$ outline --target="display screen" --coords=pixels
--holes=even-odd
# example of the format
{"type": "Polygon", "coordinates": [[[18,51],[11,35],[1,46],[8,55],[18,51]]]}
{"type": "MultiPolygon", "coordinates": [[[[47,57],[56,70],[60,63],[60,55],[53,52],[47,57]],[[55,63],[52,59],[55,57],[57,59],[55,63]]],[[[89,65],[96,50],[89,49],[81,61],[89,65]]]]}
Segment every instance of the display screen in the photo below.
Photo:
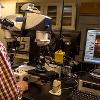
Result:
{"type": "Polygon", "coordinates": [[[87,62],[98,64],[100,64],[100,29],[89,29],[87,30],[86,41],[85,48],[84,57],[84,61],[87,62]]]}

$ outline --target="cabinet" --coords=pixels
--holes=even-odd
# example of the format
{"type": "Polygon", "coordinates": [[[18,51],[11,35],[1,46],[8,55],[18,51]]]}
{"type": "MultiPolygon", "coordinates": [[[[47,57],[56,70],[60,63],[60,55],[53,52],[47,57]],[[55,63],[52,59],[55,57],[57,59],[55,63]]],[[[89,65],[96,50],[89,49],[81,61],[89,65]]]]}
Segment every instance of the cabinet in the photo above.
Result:
{"type": "Polygon", "coordinates": [[[76,16],[76,8],[75,4],[69,3],[70,4],[66,4],[64,5],[63,16],[63,20],[62,27],[65,31],[66,29],[69,30],[75,30],[75,26],[76,16]]]}
{"type": "Polygon", "coordinates": [[[100,2],[85,2],[81,3],[81,6],[79,7],[79,11],[80,15],[100,15],[100,2]]]}
{"type": "MultiPolygon", "coordinates": [[[[63,21],[62,26],[63,24],[62,29],[65,30],[75,30],[76,15],[76,5],[73,3],[66,3],[64,4],[63,17],[63,21]]],[[[59,30],[61,25],[62,10],[62,5],[58,3],[54,3],[50,4],[51,3],[45,5],[44,14],[52,18],[53,29],[55,29],[59,30]]]]}
{"type": "MultiPolygon", "coordinates": [[[[60,3],[45,3],[47,4],[41,3],[34,3],[35,5],[35,7],[39,8],[37,9],[41,11],[41,15],[42,14],[46,15],[52,18],[52,29],[55,30],[59,30],[61,26],[61,22],[62,10],[62,4],[60,3]]],[[[65,3],[64,6],[63,17],[63,21],[62,26],[63,24],[62,29],[65,30],[75,30],[75,26],[76,14],[76,5],[73,3],[65,3]]],[[[23,4],[25,4],[25,2],[23,3],[17,3],[16,6],[16,13],[22,13],[24,12],[20,9],[23,4]]]]}
{"type": "Polygon", "coordinates": [[[54,3],[48,3],[50,4],[46,4],[44,10],[44,14],[52,18],[52,28],[55,29],[59,29],[59,14],[60,8],[59,10],[60,4],[54,3]]]}

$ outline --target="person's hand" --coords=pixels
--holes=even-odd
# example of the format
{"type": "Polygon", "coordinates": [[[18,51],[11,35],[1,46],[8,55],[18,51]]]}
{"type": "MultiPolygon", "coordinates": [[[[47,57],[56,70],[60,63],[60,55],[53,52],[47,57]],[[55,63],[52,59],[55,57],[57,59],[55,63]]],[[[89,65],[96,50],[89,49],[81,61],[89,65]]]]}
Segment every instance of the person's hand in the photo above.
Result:
{"type": "Polygon", "coordinates": [[[24,81],[19,81],[17,84],[17,85],[23,92],[27,90],[28,90],[28,82],[24,81]]]}

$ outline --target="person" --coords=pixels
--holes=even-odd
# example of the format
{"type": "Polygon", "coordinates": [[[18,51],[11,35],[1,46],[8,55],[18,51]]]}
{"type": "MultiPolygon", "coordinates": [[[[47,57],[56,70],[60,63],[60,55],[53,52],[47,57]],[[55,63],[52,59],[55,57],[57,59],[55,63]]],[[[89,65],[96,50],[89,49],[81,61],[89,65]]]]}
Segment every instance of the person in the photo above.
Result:
{"type": "MultiPolygon", "coordinates": [[[[22,95],[23,91],[27,90],[28,88],[28,83],[24,81],[21,81],[17,83],[15,78],[14,75],[13,70],[12,72],[10,61],[6,48],[2,42],[0,40],[0,100],[20,100],[22,99],[22,95]]],[[[4,30],[5,34],[5,38],[9,38],[7,37],[11,36],[11,32],[8,30],[4,30]]],[[[1,17],[1,10],[3,7],[0,3],[0,19],[1,17]]]]}

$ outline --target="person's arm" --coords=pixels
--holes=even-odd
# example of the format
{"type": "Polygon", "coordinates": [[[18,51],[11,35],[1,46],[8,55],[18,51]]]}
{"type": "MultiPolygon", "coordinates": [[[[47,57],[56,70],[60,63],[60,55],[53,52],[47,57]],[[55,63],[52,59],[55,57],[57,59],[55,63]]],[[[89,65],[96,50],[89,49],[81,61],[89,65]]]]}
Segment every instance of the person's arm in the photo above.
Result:
{"type": "Polygon", "coordinates": [[[22,82],[19,82],[18,85],[15,79],[14,74],[11,68],[11,64],[10,64],[8,55],[6,49],[0,41],[0,100],[6,100],[10,99],[13,100],[21,100],[23,89],[21,86],[23,86],[24,87],[22,82]]]}

